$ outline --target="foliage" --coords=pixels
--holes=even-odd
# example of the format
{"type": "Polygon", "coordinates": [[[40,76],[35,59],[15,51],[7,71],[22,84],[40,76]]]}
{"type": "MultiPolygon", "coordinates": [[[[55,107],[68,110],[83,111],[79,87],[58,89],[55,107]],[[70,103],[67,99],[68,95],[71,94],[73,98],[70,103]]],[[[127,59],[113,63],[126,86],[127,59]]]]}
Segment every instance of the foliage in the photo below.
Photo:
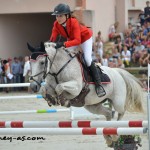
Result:
{"type": "Polygon", "coordinates": [[[128,150],[126,149],[131,150],[137,150],[139,145],[141,148],[142,144],[141,146],[141,140],[140,136],[136,135],[121,135],[118,140],[119,141],[115,142],[114,146],[114,150],[128,150]]]}

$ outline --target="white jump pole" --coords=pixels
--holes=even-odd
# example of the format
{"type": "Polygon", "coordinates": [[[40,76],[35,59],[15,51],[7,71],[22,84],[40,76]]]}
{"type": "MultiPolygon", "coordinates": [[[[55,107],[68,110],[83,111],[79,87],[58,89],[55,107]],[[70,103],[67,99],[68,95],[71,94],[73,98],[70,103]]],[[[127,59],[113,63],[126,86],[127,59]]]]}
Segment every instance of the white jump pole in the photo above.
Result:
{"type": "Polygon", "coordinates": [[[35,113],[51,113],[64,112],[70,112],[70,109],[66,108],[64,109],[46,109],[32,110],[28,110],[14,111],[4,111],[0,112],[0,115],[16,114],[22,114],[35,113]]]}
{"type": "Polygon", "coordinates": [[[141,134],[145,134],[147,133],[147,129],[145,128],[1,128],[0,131],[0,135],[130,135],[141,134]]]}
{"type": "Polygon", "coordinates": [[[148,116],[147,114],[148,118],[148,134],[149,146],[149,150],[150,150],[150,109],[149,111],[150,107],[150,96],[149,89],[150,91],[149,85],[150,87],[149,83],[150,79],[149,81],[150,75],[150,64],[148,64],[148,89],[147,102],[147,108],[148,116]]]}
{"type": "MultiPolygon", "coordinates": [[[[133,128],[137,127],[148,127],[148,121],[0,121],[0,128],[88,128],[105,127],[116,127],[114,128],[121,127],[129,127],[133,128]]],[[[66,111],[66,109],[65,110],[61,109],[58,111],[66,111]]],[[[69,109],[67,110],[68,112],[69,110],[69,109]]]]}
{"type": "Polygon", "coordinates": [[[11,87],[29,87],[30,85],[30,83],[14,83],[12,84],[0,84],[0,88],[11,87]]]}
{"type": "Polygon", "coordinates": [[[26,99],[35,98],[39,99],[43,98],[42,95],[25,95],[23,96],[0,96],[0,100],[5,99],[26,99]]]}

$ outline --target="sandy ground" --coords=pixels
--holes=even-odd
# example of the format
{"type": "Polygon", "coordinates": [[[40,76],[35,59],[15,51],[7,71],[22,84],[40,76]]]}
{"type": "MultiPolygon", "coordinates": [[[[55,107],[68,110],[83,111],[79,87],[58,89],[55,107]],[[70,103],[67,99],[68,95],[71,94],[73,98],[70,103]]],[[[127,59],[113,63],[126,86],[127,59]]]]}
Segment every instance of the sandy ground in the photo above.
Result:
{"type": "MultiPolygon", "coordinates": [[[[9,140],[0,140],[0,150],[42,150],[40,149],[47,150],[113,150],[112,148],[108,148],[102,135],[94,136],[88,136],[90,135],[84,136],[80,135],[68,136],[70,135],[62,136],[37,136],[37,135],[33,137],[42,137],[46,139],[42,140],[30,140],[22,141],[13,139],[11,143],[9,140]]],[[[0,108],[1,111],[30,110],[45,109],[49,109],[49,108],[46,102],[42,99],[9,99],[7,100],[0,100],[1,103],[0,108]]],[[[70,116],[69,112],[62,112],[64,113],[43,114],[29,114],[1,115],[1,119],[0,120],[9,121],[15,121],[22,120],[27,121],[36,120],[34,121],[41,120],[39,121],[46,120],[44,121],[53,120],[70,120],[70,116]]],[[[124,117],[124,120],[147,120],[147,113],[143,114],[135,113],[126,113],[124,117]]],[[[143,135],[142,137],[141,135],[142,141],[142,147],[138,149],[140,150],[148,150],[148,140],[147,135],[143,135]]],[[[24,92],[19,93],[15,92],[7,94],[3,92],[0,92],[0,96],[21,95],[29,95],[28,93],[24,92]]],[[[146,101],[143,101],[145,110],[146,112],[147,106],[146,101]]],[[[88,118],[78,118],[78,120],[86,120],[90,118],[88,118]]],[[[104,116],[100,116],[100,120],[104,120],[104,116]]],[[[29,136],[25,136],[28,137],[32,137],[30,134],[29,136]]],[[[19,137],[17,136],[12,136],[15,137],[19,137]]],[[[56,107],[54,108],[58,108],[60,107],[56,107]]],[[[1,138],[4,136],[0,136],[1,138]]],[[[116,119],[116,114],[115,117],[116,119]]]]}

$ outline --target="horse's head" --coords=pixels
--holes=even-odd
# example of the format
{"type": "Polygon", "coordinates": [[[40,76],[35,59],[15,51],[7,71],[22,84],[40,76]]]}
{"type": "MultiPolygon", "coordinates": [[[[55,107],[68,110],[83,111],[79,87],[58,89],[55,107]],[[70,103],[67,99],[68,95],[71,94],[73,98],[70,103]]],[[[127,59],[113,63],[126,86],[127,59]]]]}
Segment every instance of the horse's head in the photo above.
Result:
{"type": "Polygon", "coordinates": [[[30,59],[31,70],[31,74],[30,81],[31,81],[30,85],[31,89],[35,92],[38,92],[40,90],[41,84],[42,83],[45,76],[47,72],[47,55],[45,51],[44,45],[45,44],[41,43],[40,47],[37,47],[35,48],[28,44],[26,45],[28,45],[28,49],[32,52],[30,59]]]}

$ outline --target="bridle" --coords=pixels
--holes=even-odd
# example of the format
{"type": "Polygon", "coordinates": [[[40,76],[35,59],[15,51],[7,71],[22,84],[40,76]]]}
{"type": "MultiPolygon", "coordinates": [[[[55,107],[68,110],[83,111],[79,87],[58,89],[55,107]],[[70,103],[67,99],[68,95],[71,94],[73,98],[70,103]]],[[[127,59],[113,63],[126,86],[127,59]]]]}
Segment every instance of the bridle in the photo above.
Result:
{"type": "MultiPolygon", "coordinates": [[[[45,64],[43,71],[40,72],[32,76],[30,76],[30,80],[34,81],[35,82],[40,86],[41,86],[41,83],[33,78],[36,77],[42,74],[43,74],[42,80],[43,79],[45,79],[46,78],[47,68],[49,58],[47,54],[45,54],[40,56],[46,57],[45,58],[44,64],[45,64]]],[[[33,52],[33,54],[34,54],[34,53],[33,52]]],[[[39,52],[39,54],[40,54],[40,53],[39,52]]],[[[30,59],[30,61],[31,61],[31,60],[30,59]]],[[[31,69],[32,69],[32,68],[31,67],[31,69]]]]}
{"type": "Polygon", "coordinates": [[[47,72],[45,77],[45,79],[47,75],[50,75],[54,77],[57,84],[59,84],[58,77],[58,76],[67,65],[75,58],[77,54],[73,54],[75,55],[73,57],[70,52],[66,49],[63,50],[68,54],[68,55],[70,58],[59,70],[57,73],[53,73],[50,71],[54,62],[56,56],[58,51],[58,49],[56,49],[56,52],[51,62],[50,58],[49,60],[51,63],[49,71],[47,72]]]}
{"type": "MultiPolygon", "coordinates": [[[[57,73],[53,73],[50,71],[54,62],[58,51],[58,49],[56,49],[56,52],[52,60],[51,61],[47,54],[42,55],[45,56],[45,65],[43,71],[40,72],[32,76],[30,76],[30,80],[33,80],[35,82],[41,87],[41,83],[33,78],[36,77],[42,74],[43,74],[43,75],[42,79],[45,80],[45,78],[49,75],[53,76],[54,77],[57,84],[59,84],[58,77],[58,76],[67,65],[75,58],[77,54],[75,54],[72,56],[70,52],[66,49],[63,50],[68,54],[68,55],[70,58],[59,70],[57,73]],[[48,60],[50,63],[50,69],[48,70],[47,71],[48,64],[48,60]]],[[[50,86],[54,89],[51,85],[50,86]]]]}

